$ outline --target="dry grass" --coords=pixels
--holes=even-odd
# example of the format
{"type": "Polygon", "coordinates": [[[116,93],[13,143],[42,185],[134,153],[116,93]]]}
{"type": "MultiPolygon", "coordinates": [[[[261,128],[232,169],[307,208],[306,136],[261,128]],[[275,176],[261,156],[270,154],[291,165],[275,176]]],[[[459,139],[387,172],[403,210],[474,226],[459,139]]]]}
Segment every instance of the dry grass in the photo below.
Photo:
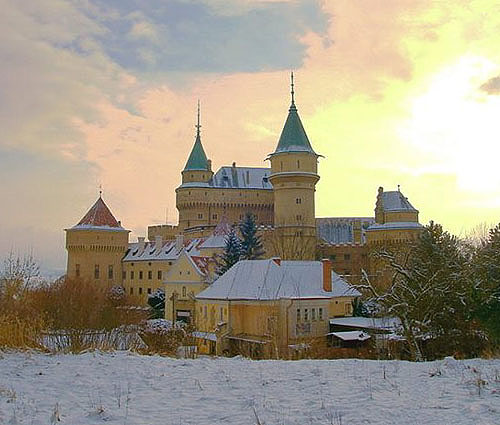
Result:
{"type": "Polygon", "coordinates": [[[23,288],[18,291],[5,291],[0,294],[0,349],[10,348],[15,349],[49,349],[53,351],[79,352],[91,349],[115,349],[123,344],[126,333],[115,330],[124,325],[135,325],[147,318],[147,312],[141,309],[125,307],[134,301],[125,296],[119,300],[110,296],[108,288],[87,281],[66,279],[50,284],[42,285],[32,288],[23,288]],[[46,344],[48,336],[51,344],[46,344]]]}

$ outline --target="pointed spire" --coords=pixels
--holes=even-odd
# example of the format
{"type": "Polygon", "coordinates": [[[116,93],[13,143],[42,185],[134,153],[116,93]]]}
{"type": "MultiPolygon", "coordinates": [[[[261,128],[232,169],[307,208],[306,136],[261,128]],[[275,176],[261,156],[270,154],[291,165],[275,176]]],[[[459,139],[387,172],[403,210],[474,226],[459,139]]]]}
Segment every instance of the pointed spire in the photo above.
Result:
{"type": "Polygon", "coordinates": [[[209,170],[208,160],[203,148],[201,141],[200,128],[201,128],[200,119],[200,101],[198,100],[197,118],[196,131],[196,137],[194,145],[187,162],[184,168],[184,171],[189,170],[209,170]]]}
{"type": "Polygon", "coordinates": [[[195,126],[197,130],[197,137],[200,137],[200,131],[201,127],[200,120],[200,101],[198,98],[197,120],[197,125],[195,126]]]}
{"type": "Polygon", "coordinates": [[[292,71],[291,74],[291,103],[288,115],[279,140],[277,148],[273,154],[284,152],[308,152],[316,155],[310,143],[299,116],[297,110],[295,103],[294,76],[292,71]]]}

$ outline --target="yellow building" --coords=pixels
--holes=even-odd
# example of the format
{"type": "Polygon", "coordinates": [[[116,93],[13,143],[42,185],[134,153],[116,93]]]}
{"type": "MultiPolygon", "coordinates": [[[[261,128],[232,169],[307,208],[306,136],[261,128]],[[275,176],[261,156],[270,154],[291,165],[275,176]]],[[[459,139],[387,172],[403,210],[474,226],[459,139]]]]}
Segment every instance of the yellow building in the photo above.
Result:
{"type": "Polygon", "coordinates": [[[239,262],[207,288],[196,296],[196,335],[200,341],[199,347],[201,352],[220,354],[225,353],[240,353],[255,357],[286,356],[296,345],[319,339],[325,342],[329,329],[329,320],[334,317],[352,316],[352,306],[354,299],[361,294],[333,272],[330,260],[318,261],[285,261],[276,258],[267,260],[247,260],[239,262]]]}

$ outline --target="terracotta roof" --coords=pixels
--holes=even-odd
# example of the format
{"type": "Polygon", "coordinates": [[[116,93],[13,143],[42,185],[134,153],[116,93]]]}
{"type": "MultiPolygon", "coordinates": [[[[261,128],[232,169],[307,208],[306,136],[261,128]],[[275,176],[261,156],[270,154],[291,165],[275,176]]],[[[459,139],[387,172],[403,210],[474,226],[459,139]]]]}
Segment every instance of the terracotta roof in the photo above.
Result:
{"type": "Polygon", "coordinates": [[[99,197],[95,203],[75,227],[104,227],[121,229],[122,227],[118,221],[115,218],[101,197],[99,197]]]}

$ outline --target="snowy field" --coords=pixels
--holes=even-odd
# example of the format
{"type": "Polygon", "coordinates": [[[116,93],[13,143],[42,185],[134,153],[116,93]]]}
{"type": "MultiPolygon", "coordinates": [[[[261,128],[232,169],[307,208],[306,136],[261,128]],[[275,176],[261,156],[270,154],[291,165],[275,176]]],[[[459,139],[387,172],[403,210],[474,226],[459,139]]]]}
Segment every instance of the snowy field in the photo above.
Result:
{"type": "Polygon", "coordinates": [[[77,425],[100,424],[197,424],[302,424],[352,425],[357,424],[438,424],[442,425],[457,424],[500,424],[500,360],[440,361],[419,364],[396,361],[337,360],[333,361],[254,361],[238,358],[202,358],[194,360],[179,360],[120,352],[113,354],[90,353],[81,355],[0,354],[0,424],[16,424],[43,425],[52,423],[77,425]]]}

